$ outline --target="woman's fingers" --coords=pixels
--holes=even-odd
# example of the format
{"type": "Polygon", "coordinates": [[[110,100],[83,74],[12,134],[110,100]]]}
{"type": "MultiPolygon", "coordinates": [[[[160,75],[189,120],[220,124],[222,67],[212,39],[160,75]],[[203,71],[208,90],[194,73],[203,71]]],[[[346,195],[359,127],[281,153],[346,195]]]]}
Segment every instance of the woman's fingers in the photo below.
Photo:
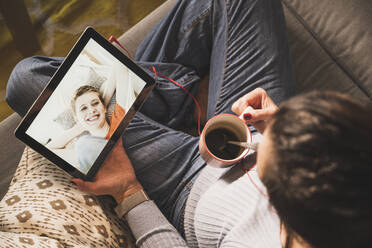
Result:
{"type": "Polygon", "coordinates": [[[77,178],[73,178],[71,181],[77,185],[78,189],[84,192],[90,193],[98,195],[101,193],[97,192],[95,183],[93,182],[85,181],[81,179],[77,178]]]}
{"type": "Polygon", "coordinates": [[[255,109],[250,106],[249,106],[241,113],[240,118],[246,122],[248,124],[250,124],[254,126],[259,132],[263,133],[266,127],[267,123],[266,121],[277,111],[277,107],[271,107],[263,109],[255,109]]]}
{"type": "Polygon", "coordinates": [[[261,88],[256,88],[256,89],[248,93],[239,99],[234,103],[232,107],[232,111],[237,114],[240,115],[245,111],[247,107],[251,107],[255,109],[260,109],[263,107],[262,104],[267,98],[268,97],[266,91],[261,88]]]}
{"type": "Polygon", "coordinates": [[[76,184],[79,190],[97,195],[111,195],[118,201],[129,192],[130,193],[133,189],[143,188],[137,180],[135,175],[134,170],[129,159],[126,154],[124,149],[122,145],[122,139],[119,140],[102,166],[97,173],[93,182],[83,180],[79,178],[73,178],[71,181],[76,184]]]}
{"type": "Polygon", "coordinates": [[[265,127],[265,125],[264,121],[258,120],[257,117],[256,113],[257,111],[252,108],[251,106],[247,107],[239,117],[239,118],[243,120],[248,124],[252,124],[258,131],[262,133],[265,127]]]}
{"type": "Polygon", "coordinates": [[[253,123],[259,121],[265,121],[267,120],[276,112],[277,108],[256,109],[254,109],[250,108],[252,107],[248,107],[243,113],[242,115],[244,120],[249,123],[253,123]]]}
{"type": "Polygon", "coordinates": [[[240,118],[244,120],[247,124],[251,124],[256,127],[256,129],[262,133],[266,126],[266,121],[276,112],[278,108],[272,100],[264,89],[260,88],[256,88],[256,89],[248,93],[239,99],[233,104],[232,109],[233,112],[240,116],[240,118]]]}

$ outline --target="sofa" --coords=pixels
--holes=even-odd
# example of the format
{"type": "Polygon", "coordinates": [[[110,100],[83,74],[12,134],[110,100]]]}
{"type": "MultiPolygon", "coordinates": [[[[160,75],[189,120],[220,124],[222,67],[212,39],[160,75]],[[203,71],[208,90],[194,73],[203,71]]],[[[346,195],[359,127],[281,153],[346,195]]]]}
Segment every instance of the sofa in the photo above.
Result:
{"type": "MultiPolygon", "coordinates": [[[[301,0],[282,0],[287,26],[291,56],[296,78],[297,93],[307,92],[315,89],[320,90],[334,90],[348,94],[358,99],[372,101],[372,28],[372,0],[330,0],[326,1],[320,0],[305,1],[301,0]]],[[[14,137],[14,130],[22,118],[15,113],[0,123],[0,199],[5,195],[23,151],[24,145],[14,137]]],[[[138,45],[147,33],[174,4],[177,0],[168,0],[124,34],[118,39],[127,49],[133,55],[138,45]]],[[[198,99],[205,114],[206,109],[208,82],[200,84],[198,99]]],[[[203,80],[208,81],[208,77],[203,80]]],[[[204,117],[201,121],[206,121],[204,117]]]]}

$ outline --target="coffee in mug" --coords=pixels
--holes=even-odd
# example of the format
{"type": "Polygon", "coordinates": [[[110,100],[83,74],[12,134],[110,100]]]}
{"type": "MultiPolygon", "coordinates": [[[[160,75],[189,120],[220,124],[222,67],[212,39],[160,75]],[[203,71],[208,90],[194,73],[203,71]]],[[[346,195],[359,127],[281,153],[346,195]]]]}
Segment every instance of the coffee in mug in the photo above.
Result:
{"type": "Polygon", "coordinates": [[[199,150],[202,158],[210,165],[216,167],[226,167],[235,163],[244,158],[249,153],[249,148],[245,148],[228,143],[228,141],[247,142],[251,143],[252,137],[249,129],[245,122],[236,116],[231,114],[220,114],[210,119],[206,124],[201,135],[199,142],[199,150]]]}

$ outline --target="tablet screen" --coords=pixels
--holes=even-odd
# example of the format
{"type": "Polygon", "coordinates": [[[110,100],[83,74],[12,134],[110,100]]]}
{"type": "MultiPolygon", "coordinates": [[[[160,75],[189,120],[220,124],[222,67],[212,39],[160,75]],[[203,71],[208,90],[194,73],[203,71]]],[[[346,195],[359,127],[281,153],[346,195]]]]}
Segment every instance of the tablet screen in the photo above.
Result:
{"type": "MultiPolygon", "coordinates": [[[[58,80],[56,86],[45,102],[39,97],[36,104],[41,101],[42,107],[33,107],[28,115],[32,115],[24,130],[25,136],[29,136],[34,141],[43,147],[41,151],[49,150],[42,155],[48,156],[49,152],[53,153],[55,158],[62,159],[84,175],[88,174],[105,148],[107,148],[112,136],[125,118],[132,118],[136,110],[133,105],[148,84],[143,78],[126,65],[94,39],[90,37],[75,55],[72,62],[58,80]],[[39,110],[32,112],[33,108],[39,110]]],[[[49,91],[47,86],[41,96],[49,91]]],[[[61,167],[66,170],[64,163],[61,167]]],[[[145,100],[143,95],[141,101],[145,100]]]]}

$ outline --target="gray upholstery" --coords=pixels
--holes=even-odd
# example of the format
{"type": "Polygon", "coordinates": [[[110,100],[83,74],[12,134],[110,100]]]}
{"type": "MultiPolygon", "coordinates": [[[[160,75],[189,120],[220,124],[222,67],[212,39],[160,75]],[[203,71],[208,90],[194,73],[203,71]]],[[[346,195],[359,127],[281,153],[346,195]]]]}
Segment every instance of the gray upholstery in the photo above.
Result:
{"type": "MultiPolygon", "coordinates": [[[[372,68],[370,64],[372,60],[372,14],[372,0],[330,0],[326,1],[320,0],[282,0],[286,17],[291,54],[296,75],[298,92],[304,92],[316,89],[324,90],[328,89],[348,93],[358,98],[372,100],[372,68]]],[[[0,178],[0,200],[7,188],[21,155],[23,146],[13,135],[13,131],[20,119],[18,115],[14,114],[0,124],[0,178]]],[[[138,45],[147,33],[167,12],[177,0],[169,0],[121,36],[119,40],[133,56],[138,45]]],[[[207,95],[207,83],[202,83],[198,98],[205,112],[207,95]]]]}
{"type": "Polygon", "coordinates": [[[292,57],[296,75],[298,91],[303,92],[315,89],[326,89],[344,92],[356,97],[372,100],[372,69],[371,65],[372,57],[372,31],[371,27],[372,23],[372,1],[368,0],[355,0],[351,1],[347,0],[313,0],[309,1],[297,0],[283,0],[286,17],[292,57]]]}
{"type": "Polygon", "coordinates": [[[20,118],[18,114],[13,114],[0,123],[0,176],[0,200],[6,192],[11,179],[12,179],[14,173],[17,165],[20,159],[24,146],[22,142],[18,140],[14,137],[14,130],[17,126],[21,118],[20,118]]]}

